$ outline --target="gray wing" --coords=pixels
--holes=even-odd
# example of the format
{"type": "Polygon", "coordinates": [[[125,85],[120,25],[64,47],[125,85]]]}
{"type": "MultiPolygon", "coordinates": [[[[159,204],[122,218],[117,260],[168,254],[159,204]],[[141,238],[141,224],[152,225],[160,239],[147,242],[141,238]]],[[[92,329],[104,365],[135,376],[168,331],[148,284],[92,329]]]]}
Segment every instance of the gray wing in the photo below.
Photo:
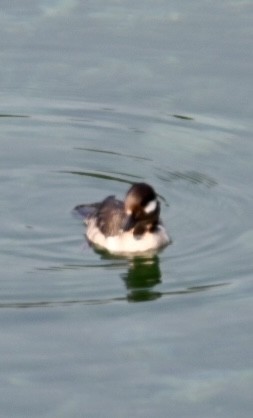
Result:
{"type": "Polygon", "coordinates": [[[96,219],[96,225],[105,236],[110,236],[117,235],[121,231],[126,218],[124,210],[124,205],[122,201],[118,200],[112,195],[103,200],[105,201],[88,204],[82,204],[77,206],[73,209],[73,213],[82,218],[85,223],[88,224],[90,219],[96,219]]]}
{"type": "Polygon", "coordinates": [[[73,209],[73,213],[78,216],[82,218],[85,221],[87,221],[90,217],[94,215],[98,207],[99,203],[94,203],[92,204],[82,204],[77,206],[73,209]]]}
{"type": "Polygon", "coordinates": [[[93,215],[96,217],[96,223],[101,232],[106,236],[113,236],[118,234],[122,229],[126,216],[124,210],[124,205],[122,201],[118,200],[113,196],[109,196],[102,202],[93,215]]]}

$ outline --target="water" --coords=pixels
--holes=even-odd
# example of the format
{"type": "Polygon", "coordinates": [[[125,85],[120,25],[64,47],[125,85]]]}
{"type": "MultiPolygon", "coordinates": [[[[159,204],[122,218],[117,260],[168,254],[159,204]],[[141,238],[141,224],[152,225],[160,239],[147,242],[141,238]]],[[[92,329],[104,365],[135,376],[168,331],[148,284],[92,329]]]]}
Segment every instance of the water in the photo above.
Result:
{"type": "Polygon", "coordinates": [[[0,183],[2,220],[0,228],[1,268],[1,396],[1,410],[4,417],[154,417],[251,417],[253,380],[252,347],[252,270],[253,266],[252,167],[252,7],[250,2],[142,2],[110,2],[40,1],[36,2],[2,2],[1,27],[1,90],[0,183]],[[134,181],[149,181],[159,193],[163,220],[173,240],[172,244],[155,257],[128,259],[97,254],[85,242],[83,224],[71,214],[74,205],[95,201],[111,193],[121,197],[134,181]]]}

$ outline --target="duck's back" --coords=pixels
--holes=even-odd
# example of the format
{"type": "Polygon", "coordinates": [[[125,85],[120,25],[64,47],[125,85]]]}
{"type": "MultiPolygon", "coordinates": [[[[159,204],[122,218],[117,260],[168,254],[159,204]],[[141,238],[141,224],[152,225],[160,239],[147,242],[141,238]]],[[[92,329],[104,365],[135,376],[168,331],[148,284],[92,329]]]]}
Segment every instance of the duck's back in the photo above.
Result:
{"type": "Polygon", "coordinates": [[[109,196],[101,202],[84,205],[80,205],[75,207],[75,211],[80,215],[87,226],[91,228],[97,227],[100,231],[105,237],[118,235],[121,232],[126,216],[124,212],[124,206],[123,202],[115,198],[115,196],[109,196]]]}
{"type": "MultiPolygon", "coordinates": [[[[115,199],[115,196],[109,196],[103,201],[102,201],[97,209],[93,214],[91,218],[95,219],[96,224],[99,229],[105,236],[105,237],[118,235],[122,230],[125,219],[124,206],[123,202],[119,200],[115,199]]],[[[89,226],[89,219],[87,223],[89,226]]]]}

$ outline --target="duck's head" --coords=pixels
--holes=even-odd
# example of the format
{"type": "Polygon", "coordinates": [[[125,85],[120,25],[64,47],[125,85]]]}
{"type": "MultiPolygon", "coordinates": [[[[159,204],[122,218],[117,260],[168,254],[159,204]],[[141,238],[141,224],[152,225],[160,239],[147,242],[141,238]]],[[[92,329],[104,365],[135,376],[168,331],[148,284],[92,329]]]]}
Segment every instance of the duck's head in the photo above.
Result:
{"type": "Polygon", "coordinates": [[[126,220],[124,224],[123,230],[126,231],[133,229],[134,235],[141,235],[147,231],[153,231],[157,225],[159,221],[160,209],[160,204],[157,198],[156,192],[154,190],[151,186],[145,183],[135,183],[129,190],[126,195],[124,203],[124,208],[126,215],[126,220]]]}

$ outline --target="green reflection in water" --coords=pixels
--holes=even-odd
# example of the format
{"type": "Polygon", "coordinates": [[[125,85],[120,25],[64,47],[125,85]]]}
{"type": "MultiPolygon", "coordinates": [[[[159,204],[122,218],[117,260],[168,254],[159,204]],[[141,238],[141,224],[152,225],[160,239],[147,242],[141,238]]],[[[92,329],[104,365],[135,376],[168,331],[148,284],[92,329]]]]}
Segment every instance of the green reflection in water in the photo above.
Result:
{"type": "Polygon", "coordinates": [[[107,180],[110,180],[119,182],[126,183],[130,185],[132,184],[130,181],[114,176],[109,175],[96,172],[73,171],[61,170],[63,171],[58,171],[58,173],[72,174],[77,175],[91,177],[107,180]]]}
{"type": "Polygon", "coordinates": [[[161,283],[161,274],[158,255],[147,259],[139,257],[134,258],[129,264],[129,269],[124,273],[121,276],[125,284],[128,291],[127,299],[132,302],[137,302],[154,300],[162,296],[159,292],[154,291],[155,286],[161,283]]]}
{"type": "Polygon", "coordinates": [[[214,186],[218,184],[216,180],[212,178],[211,177],[199,172],[191,170],[192,171],[186,171],[182,172],[178,171],[165,171],[157,176],[162,180],[167,182],[171,182],[179,180],[183,180],[193,184],[200,184],[205,186],[209,188],[214,186]]]}
{"type": "Polygon", "coordinates": [[[183,120],[192,121],[195,119],[193,118],[188,116],[176,114],[173,114],[172,116],[179,119],[183,120]]]}

